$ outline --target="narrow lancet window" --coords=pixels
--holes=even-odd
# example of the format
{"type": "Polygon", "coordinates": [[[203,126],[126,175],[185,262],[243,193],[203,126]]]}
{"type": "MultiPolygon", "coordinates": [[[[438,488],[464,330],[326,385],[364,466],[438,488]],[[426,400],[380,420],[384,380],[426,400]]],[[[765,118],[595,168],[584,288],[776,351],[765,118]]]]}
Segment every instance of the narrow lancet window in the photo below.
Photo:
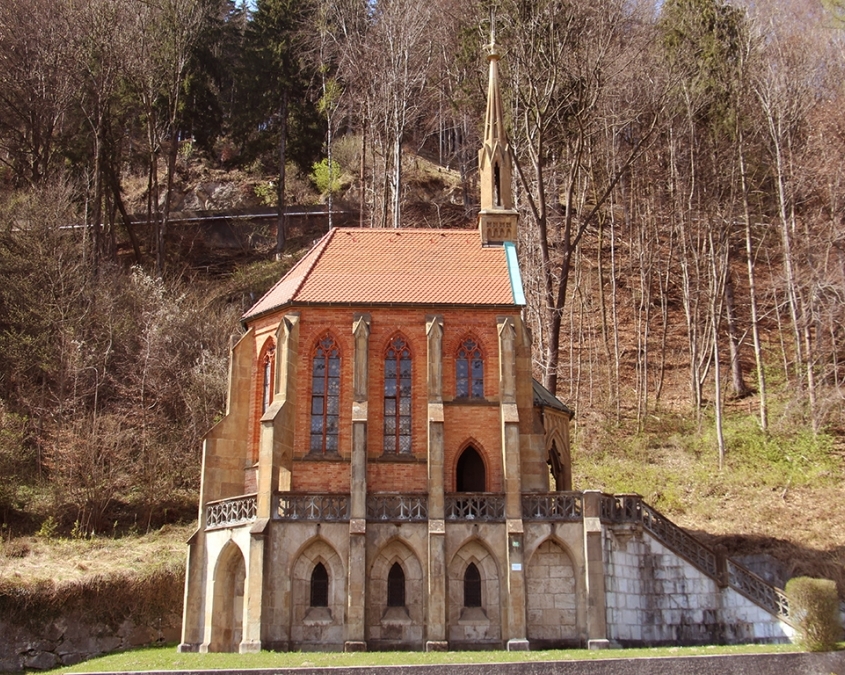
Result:
{"type": "Polygon", "coordinates": [[[484,398],[483,376],[484,372],[484,366],[482,354],[479,346],[474,340],[468,338],[462,342],[459,348],[456,361],[456,397],[461,398],[484,398]]]}
{"type": "Polygon", "coordinates": [[[391,340],[385,353],[384,372],[384,454],[411,454],[411,383],[412,365],[411,352],[404,338],[397,336],[391,340]]]}
{"type": "Polygon", "coordinates": [[[320,562],[314,568],[312,572],[310,586],[310,607],[328,607],[329,585],[329,579],[327,571],[324,565],[320,562]]]}
{"type": "Polygon", "coordinates": [[[405,607],[405,575],[401,566],[398,562],[393,564],[389,572],[387,582],[387,607],[405,607]]]}
{"type": "Polygon", "coordinates": [[[340,352],[332,335],[326,335],[316,345],[312,359],[312,385],[310,439],[310,452],[316,454],[329,454],[338,452],[339,413],[339,402],[341,371],[340,352]]]}
{"type": "Polygon", "coordinates": [[[465,571],[464,578],[464,607],[482,607],[481,578],[478,568],[474,563],[470,563],[465,571]]]}

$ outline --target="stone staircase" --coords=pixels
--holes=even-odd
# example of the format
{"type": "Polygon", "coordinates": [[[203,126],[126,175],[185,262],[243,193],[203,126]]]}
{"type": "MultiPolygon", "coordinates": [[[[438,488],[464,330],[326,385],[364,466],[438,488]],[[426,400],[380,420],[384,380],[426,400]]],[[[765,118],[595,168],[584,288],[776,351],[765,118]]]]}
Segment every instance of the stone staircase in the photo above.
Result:
{"type": "Polygon", "coordinates": [[[602,495],[600,513],[602,522],[609,525],[629,525],[640,527],[669,549],[715,581],[721,588],[730,587],[765,610],[793,627],[789,609],[789,602],[783,590],[775,587],[737,562],[718,551],[710,548],[675,524],[657,510],[645,503],[639,494],[620,494],[616,495],[602,495]]]}

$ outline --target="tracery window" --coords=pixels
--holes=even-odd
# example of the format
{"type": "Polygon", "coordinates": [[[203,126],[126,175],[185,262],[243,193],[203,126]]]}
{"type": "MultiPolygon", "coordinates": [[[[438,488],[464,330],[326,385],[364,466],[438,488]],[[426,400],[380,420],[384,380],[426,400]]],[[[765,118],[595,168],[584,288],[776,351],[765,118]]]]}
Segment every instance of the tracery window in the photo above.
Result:
{"type": "Polygon", "coordinates": [[[481,586],[481,577],[478,568],[474,563],[470,563],[466,569],[464,575],[464,607],[482,607],[481,586]]]}
{"type": "Polygon", "coordinates": [[[387,607],[405,607],[405,575],[401,566],[398,562],[393,564],[388,574],[387,585],[387,607]]]}
{"type": "Polygon", "coordinates": [[[310,584],[310,607],[328,607],[328,600],[329,580],[327,570],[321,561],[314,568],[312,572],[310,584]]]}
{"type": "Polygon", "coordinates": [[[339,401],[341,372],[340,363],[340,351],[332,335],[326,335],[316,344],[312,358],[312,392],[311,399],[310,452],[317,454],[338,453],[339,411],[339,401]]]}
{"type": "Polygon", "coordinates": [[[404,338],[397,336],[391,340],[385,353],[384,378],[384,454],[411,454],[411,384],[412,362],[410,350],[404,338]]]}
{"type": "Polygon", "coordinates": [[[456,397],[461,398],[484,398],[483,375],[484,367],[481,349],[473,339],[467,338],[461,344],[458,350],[456,362],[456,397]]]}

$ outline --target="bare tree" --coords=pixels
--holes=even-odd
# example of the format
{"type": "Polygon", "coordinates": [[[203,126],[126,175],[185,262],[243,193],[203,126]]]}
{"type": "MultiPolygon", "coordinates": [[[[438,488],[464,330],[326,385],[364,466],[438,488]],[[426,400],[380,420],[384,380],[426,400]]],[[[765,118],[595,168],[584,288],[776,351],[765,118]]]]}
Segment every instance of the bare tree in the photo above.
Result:
{"type": "Polygon", "coordinates": [[[645,109],[629,109],[612,121],[613,134],[623,140],[621,156],[606,175],[595,175],[588,166],[591,149],[604,127],[599,104],[608,91],[608,74],[622,70],[631,54],[622,49],[626,29],[631,29],[621,5],[611,1],[589,6],[558,0],[546,0],[527,4],[503,3],[501,18],[507,52],[503,61],[509,74],[508,90],[514,98],[514,161],[522,190],[520,194],[537,234],[543,290],[539,300],[546,341],[542,363],[546,388],[557,391],[561,325],[575,251],[590,227],[595,225],[608,199],[653,132],[657,118],[650,100],[645,109]],[[561,170],[560,186],[549,190],[558,182],[557,169],[561,170]]]}

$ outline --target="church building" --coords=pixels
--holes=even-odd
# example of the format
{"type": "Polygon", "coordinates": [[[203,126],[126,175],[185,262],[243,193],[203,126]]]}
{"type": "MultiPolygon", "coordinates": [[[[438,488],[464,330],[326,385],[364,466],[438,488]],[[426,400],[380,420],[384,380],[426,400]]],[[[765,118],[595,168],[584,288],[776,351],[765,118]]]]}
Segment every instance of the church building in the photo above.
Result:
{"type": "Polygon", "coordinates": [[[232,350],[227,414],[205,437],[198,530],[190,540],[181,651],[212,651],[508,648],[782,639],[782,617],[769,607],[731,633],[746,604],[761,609],[741,590],[733,606],[723,598],[731,588],[729,562],[698,544],[634,496],[572,491],[569,428],[573,413],[532,378],[531,337],[523,321],[524,296],[516,249],[517,217],[511,190],[511,166],[498,78],[498,55],[491,45],[485,132],[480,157],[481,208],[477,230],[343,228],[331,230],[242,318],[247,331],[232,350]],[[641,565],[644,559],[684,581],[688,614],[669,617],[641,565]],[[714,602],[722,613],[706,611],[714,602]]]}

